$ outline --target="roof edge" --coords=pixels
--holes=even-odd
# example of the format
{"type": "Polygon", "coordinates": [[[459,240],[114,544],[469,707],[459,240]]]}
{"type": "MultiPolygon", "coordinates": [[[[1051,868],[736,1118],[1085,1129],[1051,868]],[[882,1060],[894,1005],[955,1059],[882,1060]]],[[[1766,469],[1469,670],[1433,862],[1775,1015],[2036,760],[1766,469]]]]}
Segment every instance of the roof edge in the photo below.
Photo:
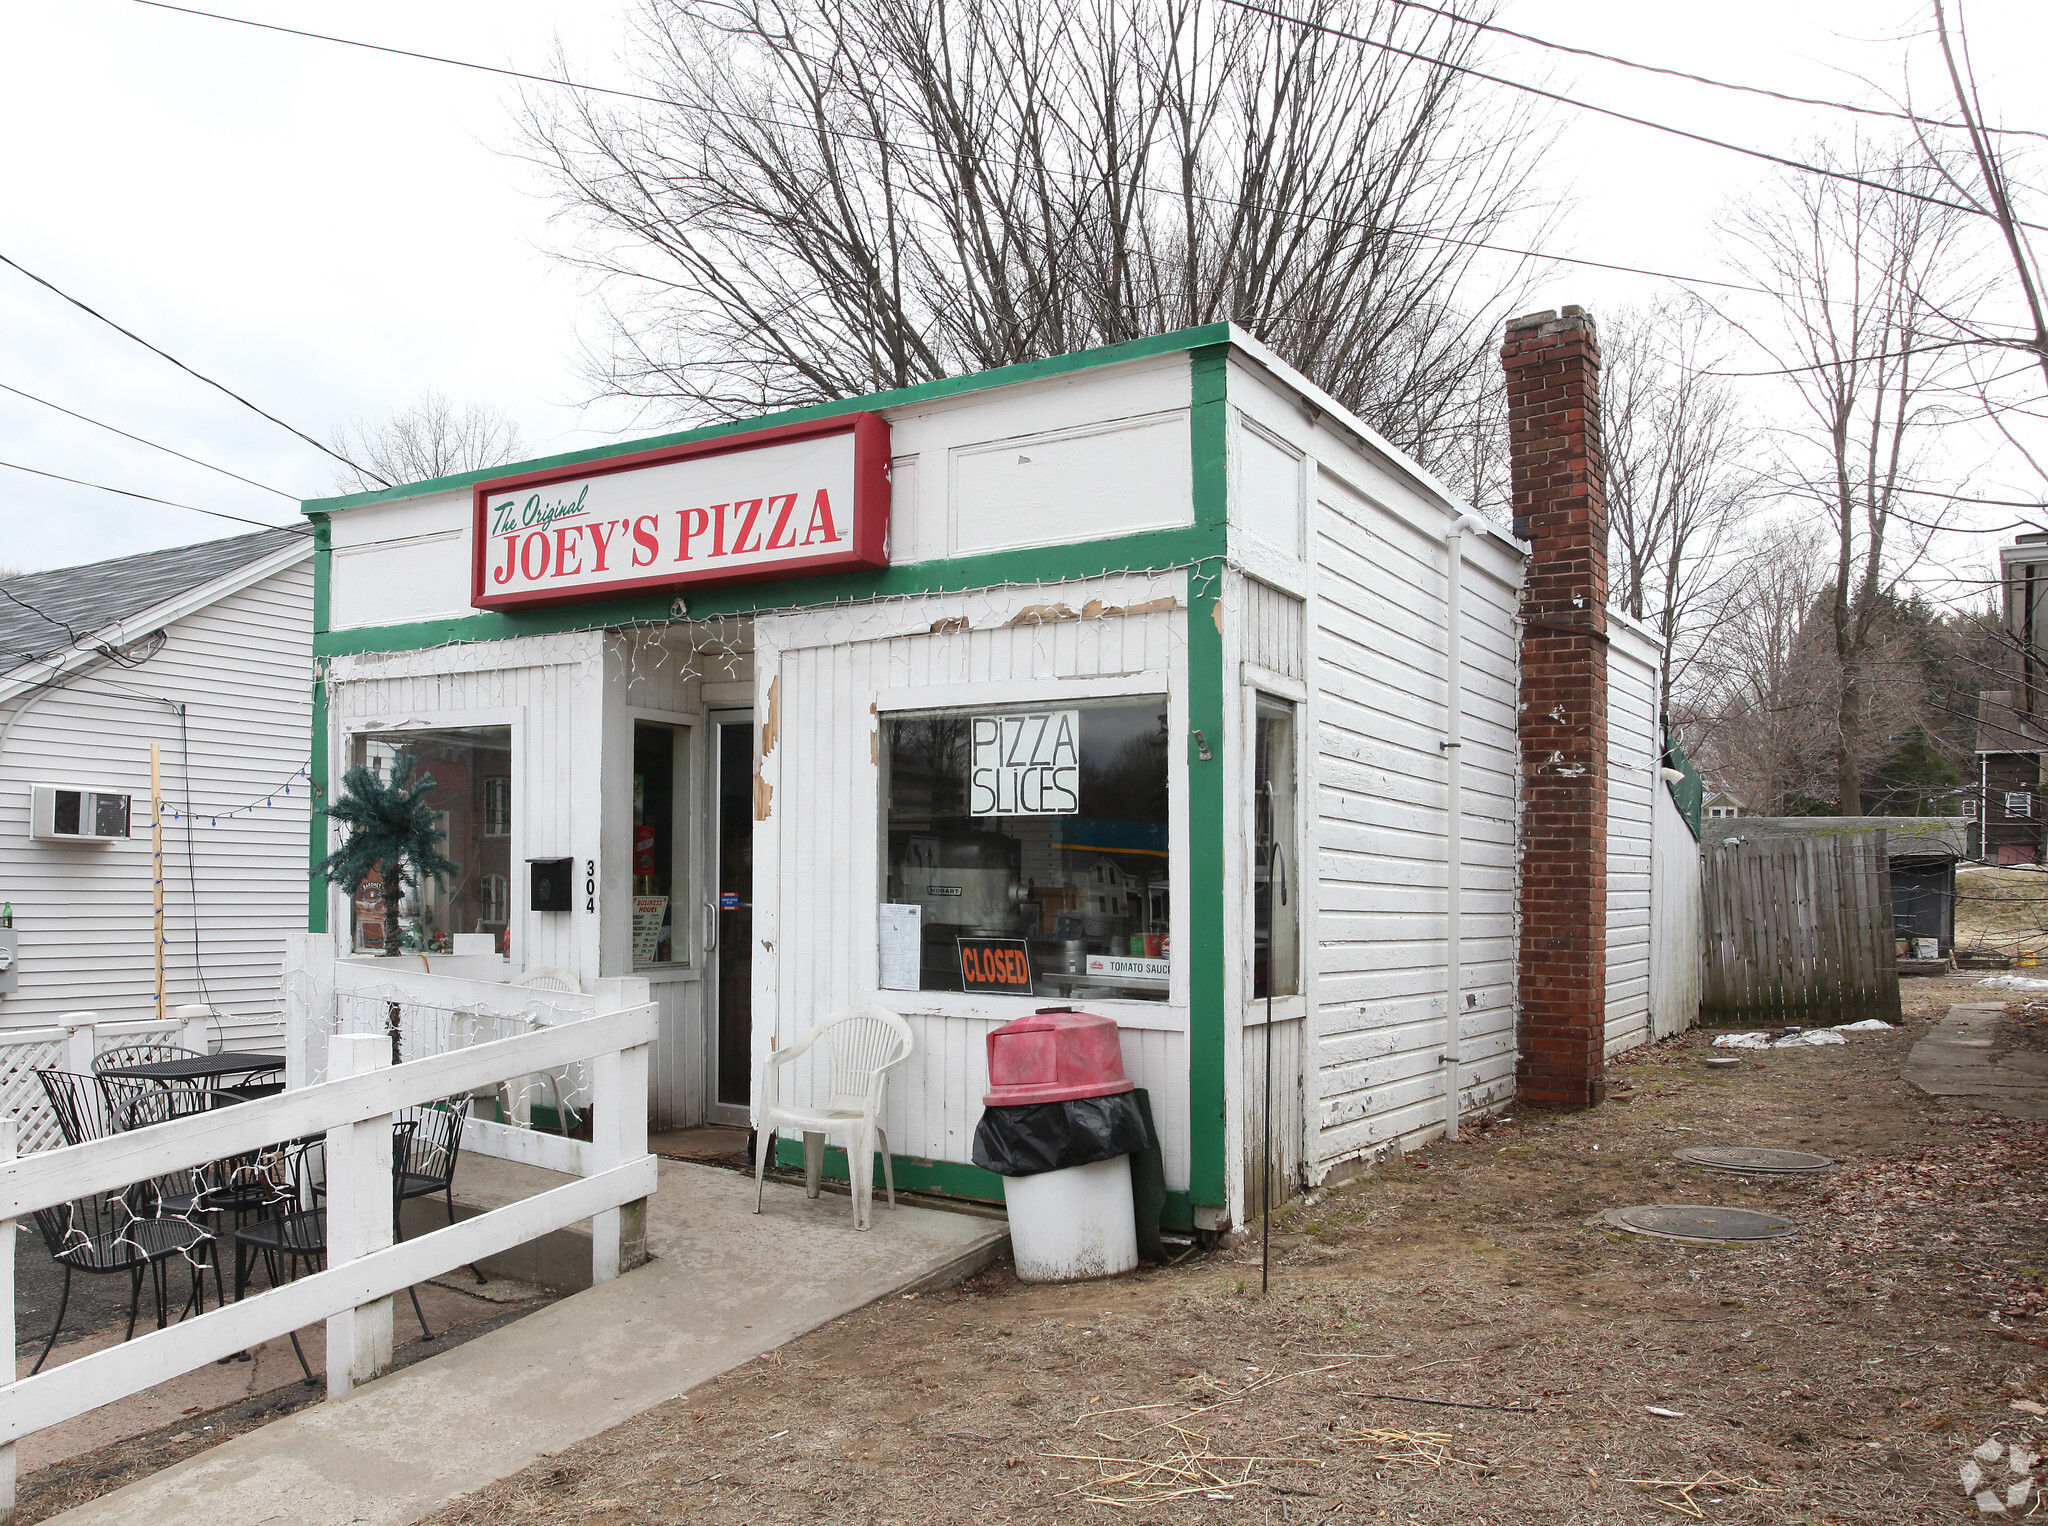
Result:
{"type": "Polygon", "coordinates": [[[1357,440],[1358,444],[1429,495],[1439,498],[1455,512],[1471,514],[1485,526],[1488,535],[1524,557],[1531,547],[1509,531],[1485,518],[1467,498],[1451,490],[1444,482],[1404,451],[1386,439],[1252,333],[1233,323],[1227,325],[1230,343],[1283,384],[1295,390],[1357,440]]]}
{"type": "Polygon", "coordinates": [[[611,459],[618,456],[724,436],[772,426],[909,405],[1116,364],[1238,341],[1243,332],[1228,323],[1219,322],[897,389],[622,441],[367,492],[301,501],[302,514],[322,515],[374,504],[394,502],[462,488],[499,477],[611,459]]]}
{"type": "Polygon", "coordinates": [[[22,693],[42,687],[102,655],[100,649],[133,638],[133,632],[167,626],[315,555],[316,548],[311,536],[305,536],[184,590],[169,599],[91,630],[59,656],[32,664],[46,669],[36,679],[19,678],[18,671],[0,676],[0,704],[11,702],[22,693]]]}

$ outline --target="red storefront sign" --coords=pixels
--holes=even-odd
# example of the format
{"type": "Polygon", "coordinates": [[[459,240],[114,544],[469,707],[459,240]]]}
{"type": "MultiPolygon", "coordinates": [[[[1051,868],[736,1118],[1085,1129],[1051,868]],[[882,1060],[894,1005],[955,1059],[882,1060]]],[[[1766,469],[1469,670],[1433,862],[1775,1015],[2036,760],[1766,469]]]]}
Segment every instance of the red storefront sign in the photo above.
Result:
{"type": "Polygon", "coordinates": [[[483,608],[526,607],[887,565],[889,426],[880,415],[862,413],[756,431],[480,483],[474,487],[472,605],[483,608]]]}

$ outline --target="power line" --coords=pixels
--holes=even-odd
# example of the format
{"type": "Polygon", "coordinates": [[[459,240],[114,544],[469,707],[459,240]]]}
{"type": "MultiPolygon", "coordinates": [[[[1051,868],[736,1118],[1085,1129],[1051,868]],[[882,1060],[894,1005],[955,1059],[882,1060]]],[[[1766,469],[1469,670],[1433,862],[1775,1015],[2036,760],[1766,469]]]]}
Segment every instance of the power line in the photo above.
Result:
{"type": "Polygon", "coordinates": [[[110,318],[0,252],[0,263],[4,263],[74,306],[249,409],[374,481],[390,486],[384,480],[318,440],[268,412],[223,384],[204,374],[110,318]]]}
{"type": "Polygon", "coordinates": [[[267,530],[286,528],[281,526],[219,511],[173,501],[29,467],[9,461],[0,460],[0,466],[50,479],[91,488],[145,501],[208,515],[267,530]]]}
{"type": "Polygon", "coordinates": [[[258,482],[226,469],[118,428],[7,384],[0,382],[0,389],[142,444],[295,502],[300,501],[300,496],[258,482]]]}
{"type": "MultiPolygon", "coordinates": [[[[1590,49],[1557,42],[1425,4],[1422,0],[1390,0],[1395,5],[1424,12],[1461,25],[1509,37],[1533,46],[1729,91],[1751,94],[1789,103],[1880,117],[1954,130],[1967,130],[1967,123],[1920,116],[1913,113],[1787,93],[1763,87],[1716,79],[1682,70],[1645,63],[1590,49]]],[[[2048,139],[2048,133],[2022,129],[1986,128],[2001,135],[2048,139]]]]}
{"type": "Polygon", "coordinates": [[[143,6],[289,35],[512,78],[667,106],[676,104],[667,98],[616,88],[596,85],[550,76],[295,28],[248,18],[225,15],[167,3],[163,0],[132,0],[143,6]]]}
{"type": "MultiPolygon", "coordinates": [[[[1516,90],[1563,105],[1807,173],[1860,186],[1974,216],[1984,215],[1979,209],[1929,194],[1809,163],[1697,133],[1580,100],[1576,98],[1386,42],[1294,16],[1243,0],[1222,0],[1225,4],[1304,28],[1516,90]]],[[[2048,225],[2019,223],[2028,228],[2048,232],[2048,225]]]]}
{"type": "MultiPolygon", "coordinates": [[[[671,98],[476,62],[171,4],[164,0],[132,0],[138,5],[312,40],[504,77],[672,108],[679,104],[671,98]]],[[[1769,295],[1769,289],[1746,283],[1695,276],[1557,254],[1418,230],[1394,228],[1384,230],[1391,235],[1551,262],[1646,276],[1686,285],[1698,285],[1769,295]]],[[[812,121],[796,122],[709,104],[697,104],[688,109],[752,125],[821,133],[829,136],[883,147],[895,152],[919,152],[914,145],[812,121]]],[[[1137,188],[1165,195],[1191,195],[1194,199],[1221,205],[1242,205],[1266,211],[1280,210],[1257,203],[1141,183],[1137,188]]],[[[1355,230],[1369,230],[1370,226],[1323,214],[1293,213],[1304,220],[1355,230]]],[[[1046,166],[1044,170],[1065,179],[1082,180],[1080,173],[1046,166]]]]}

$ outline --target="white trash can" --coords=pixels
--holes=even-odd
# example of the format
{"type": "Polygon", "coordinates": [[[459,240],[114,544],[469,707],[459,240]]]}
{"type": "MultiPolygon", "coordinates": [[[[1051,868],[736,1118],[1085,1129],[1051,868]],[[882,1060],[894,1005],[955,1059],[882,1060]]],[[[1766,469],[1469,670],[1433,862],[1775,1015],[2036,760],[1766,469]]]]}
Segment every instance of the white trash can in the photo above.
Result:
{"type": "Polygon", "coordinates": [[[1129,1157],[1124,1155],[1085,1165],[1004,1179],[1013,1254],[1019,1278],[1028,1282],[1056,1282],[1117,1276],[1132,1270],[1139,1263],[1129,1157]]]}

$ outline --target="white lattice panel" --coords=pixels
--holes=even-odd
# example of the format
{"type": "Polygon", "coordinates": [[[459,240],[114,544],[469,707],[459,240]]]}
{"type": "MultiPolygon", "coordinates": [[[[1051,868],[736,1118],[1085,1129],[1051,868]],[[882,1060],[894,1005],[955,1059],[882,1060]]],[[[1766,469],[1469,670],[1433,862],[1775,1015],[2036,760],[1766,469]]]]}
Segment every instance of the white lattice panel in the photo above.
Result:
{"type": "Polygon", "coordinates": [[[22,1043],[9,1043],[0,1048],[0,1110],[17,1122],[17,1150],[24,1155],[59,1146],[64,1142],[36,1070],[62,1067],[64,1046],[60,1038],[22,1043]]]}

